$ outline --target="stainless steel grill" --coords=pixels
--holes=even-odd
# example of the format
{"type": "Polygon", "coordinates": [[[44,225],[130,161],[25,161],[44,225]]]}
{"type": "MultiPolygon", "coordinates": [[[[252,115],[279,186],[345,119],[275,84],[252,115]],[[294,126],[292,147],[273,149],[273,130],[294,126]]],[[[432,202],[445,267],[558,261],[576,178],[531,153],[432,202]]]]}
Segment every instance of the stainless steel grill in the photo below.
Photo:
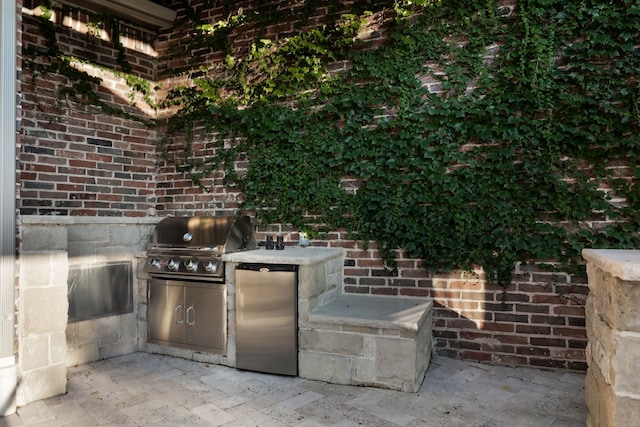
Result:
{"type": "Polygon", "coordinates": [[[224,265],[221,259],[225,253],[247,250],[256,248],[255,231],[248,216],[235,216],[233,217],[169,217],[162,220],[156,227],[147,247],[147,260],[143,269],[153,277],[172,279],[195,279],[201,281],[224,282],[224,265]]]}

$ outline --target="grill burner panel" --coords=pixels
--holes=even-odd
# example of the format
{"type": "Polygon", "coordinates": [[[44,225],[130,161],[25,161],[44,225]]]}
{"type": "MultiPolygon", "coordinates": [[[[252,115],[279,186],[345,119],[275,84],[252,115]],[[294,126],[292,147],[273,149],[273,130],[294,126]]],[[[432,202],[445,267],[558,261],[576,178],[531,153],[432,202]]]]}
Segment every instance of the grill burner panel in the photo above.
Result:
{"type": "Polygon", "coordinates": [[[148,267],[145,271],[155,274],[161,273],[166,274],[199,275],[222,275],[221,270],[223,266],[219,258],[207,259],[198,255],[184,256],[176,256],[170,255],[168,256],[158,255],[149,258],[147,262],[148,267]]]}
{"type": "Polygon", "coordinates": [[[189,278],[210,281],[224,281],[224,266],[221,258],[223,254],[256,248],[255,234],[248,216],[241,217],[169,217],[162,220],[156,227],[147,248],[147,259],[144,270],[154,277],[175,278],[189,278]]]}

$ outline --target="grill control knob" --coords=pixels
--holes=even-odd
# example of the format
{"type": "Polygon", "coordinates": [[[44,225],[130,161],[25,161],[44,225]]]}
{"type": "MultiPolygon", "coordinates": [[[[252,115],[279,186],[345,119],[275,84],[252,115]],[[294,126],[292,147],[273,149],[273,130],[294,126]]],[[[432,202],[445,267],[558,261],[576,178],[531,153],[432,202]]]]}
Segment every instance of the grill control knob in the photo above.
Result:
{"type": "Polygon", "coordinates": [[[177,271],[179,267],[179,262],[176,261],[172,259],[167,263],[167,268],[170,270],[177,271]]]}
{"type": "Polygon", "coordinates": [[[215,271],[216,267],[216,263],[215,263],[212,261],[206,261],[204,265],[204,267],[205,271],[210,272],[211,272],[215,271]]]}
{"type": "Polygon", "coordinates": [[[155,268],[159,268],[161,267],[160,262],[160,260],[154,258],[150,260],[150,265],[155,268]]]}
{"type": "Polygon", "coordinates": [[[190,260],[185,261],[184,265],[188,271],[192,271],[192,272],[197,270],[197,264],[194,260],[190,259],[190,260]]]}

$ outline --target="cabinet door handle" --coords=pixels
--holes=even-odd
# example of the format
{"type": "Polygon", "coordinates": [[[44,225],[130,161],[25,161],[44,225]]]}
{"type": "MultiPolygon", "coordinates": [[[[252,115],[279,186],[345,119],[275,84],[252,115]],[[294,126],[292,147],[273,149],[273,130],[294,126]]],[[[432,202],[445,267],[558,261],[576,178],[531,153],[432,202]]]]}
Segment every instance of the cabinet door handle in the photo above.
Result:
{"type": "Polygon", "coordinates": [[[195,324],[195,313],[195,309],[193,305],[192,305],[188,307],[186,311],[187,325],[192,326],[195,324]],[[193,314],[193,319],[192,321],[188,320],[190,319],[189,313],[192,312],[194,315],[193,314]]]}
{"type": "Polygon", "coordinates": [[[178,324],[183,324],[184,322],[184,313],[183,306],[181,303],[174,308],[174,315],[175,323],[178,324]],[[178,310],[181,310],[182,315],[179,321],[178,318],[178,310]]]}

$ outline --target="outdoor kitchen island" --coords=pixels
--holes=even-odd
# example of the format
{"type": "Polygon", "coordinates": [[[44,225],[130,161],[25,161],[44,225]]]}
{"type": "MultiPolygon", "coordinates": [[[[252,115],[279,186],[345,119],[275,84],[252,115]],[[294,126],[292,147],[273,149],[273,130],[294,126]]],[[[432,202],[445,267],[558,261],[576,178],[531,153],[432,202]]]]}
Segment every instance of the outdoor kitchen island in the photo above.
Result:
{"type": "Polygon", "coordinates": [[[227,347],[229,359],[234,359],[235,343],[233,342],[235,325],[235,267],[241,263],[298,265],[298,361],[300,377],[338,384],[372,386],[412,392],[416,392],[420,386],[430,362],[432,326],[432,300],[420,298],[383,297],[342,293],[344,253],[343,249],[308,247],[287,247],[283,250],[258,249],[225,255],[228,303],[229,342],[227,347]]]}
{"type": "Polygon", "coordinates": [[[416,393],[422,383],[431,358],[432,326],[432,303],[429,299],[415,298],[383,297],[342,293],[344,260],[344,250],[340,248],[300,247],[287,246],[284,250],[267,250],[263,248],[234,252],[222,255],[225,266],[225,303],[227,315],[226,353],[218,353],[147,342],[141,335],[140,343],[143,351],[179,357],[203,362],[236,367],[236,328],[236,268],[241,264],[272,264],[297,266],[297,321],[298,377],[337,384],[371,386],[416,393]]]}

